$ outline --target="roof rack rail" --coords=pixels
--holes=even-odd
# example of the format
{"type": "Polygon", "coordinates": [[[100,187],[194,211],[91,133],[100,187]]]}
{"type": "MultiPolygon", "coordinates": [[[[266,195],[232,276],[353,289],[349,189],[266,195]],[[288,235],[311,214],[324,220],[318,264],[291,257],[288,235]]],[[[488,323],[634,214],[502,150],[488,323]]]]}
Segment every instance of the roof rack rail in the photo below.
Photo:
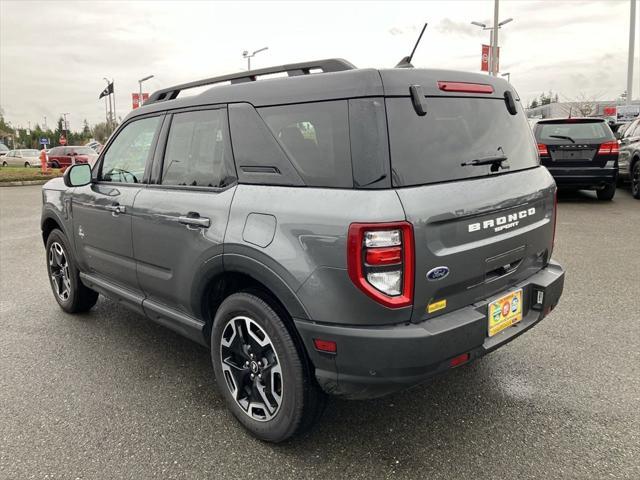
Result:
{"type": "Polygon", "coordinates": [[[335,72],[356,69],[354,65],[343,59],[326,59],[307,62],[290,64],[231,74],[190,82],[163,89],[153,92],[144,104],[147,105],[153,103],[175,99],[183,90],[230,81],[232,84],[256,81],[259,76],[281,73],[287,73],[290,77],[310,74],[314,70],[321,70],[322,73],[335,72]]]}

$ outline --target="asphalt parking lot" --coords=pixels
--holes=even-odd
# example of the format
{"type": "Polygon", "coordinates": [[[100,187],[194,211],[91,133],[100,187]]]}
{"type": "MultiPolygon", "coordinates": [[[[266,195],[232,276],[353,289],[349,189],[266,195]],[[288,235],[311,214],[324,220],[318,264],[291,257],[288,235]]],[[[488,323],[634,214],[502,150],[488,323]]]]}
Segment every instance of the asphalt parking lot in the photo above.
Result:
{"type": "Polygon", "coordinates": [[[305,436],[276,447],[253,439],[232,419],[215,388],[207,350],[103,298],[90,313],[80,316],[64,315],[52,297],[45,271],[45,257],[39,230],[40,187],[0,188],[0,479],[55,478],[186,478],[421,478],[438,479],[469,478],[640,479],[640,202],[632,199],[627,189],[618,191],[613,203],[598,202],[593,193],[581,192],[560,196],[555,256],[567,269],[565,291],[557,310],[536,328],[482,360],[444,374],[428,384],[380,400],[361,402],[331,400],[317,428],[305,436]]]}

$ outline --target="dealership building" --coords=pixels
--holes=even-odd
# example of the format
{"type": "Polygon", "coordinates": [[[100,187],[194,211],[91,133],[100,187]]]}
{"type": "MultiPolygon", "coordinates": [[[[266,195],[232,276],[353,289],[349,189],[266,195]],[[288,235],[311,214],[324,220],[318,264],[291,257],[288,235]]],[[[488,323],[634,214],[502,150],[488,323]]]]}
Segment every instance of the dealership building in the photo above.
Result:
{"type": "Polygon", "coordinates": [[[640,110],[640,100],[633,100],[631,109],[626,104],[624,100],[613,100],[609,101],[597,101],[589,102],[585,101],[569,102],[556,102],[529,109],[526,109],[527,117],[533,119],[555,118],[572,116],[577,117],[585,116],[592,117],[606,117],[612,120],[623,121],[629,121],[633,119],[623,111],[630,111],[632,117],[637,117],[640,110]],[[615,116],[618,111],[619,115],[615,116]]]}

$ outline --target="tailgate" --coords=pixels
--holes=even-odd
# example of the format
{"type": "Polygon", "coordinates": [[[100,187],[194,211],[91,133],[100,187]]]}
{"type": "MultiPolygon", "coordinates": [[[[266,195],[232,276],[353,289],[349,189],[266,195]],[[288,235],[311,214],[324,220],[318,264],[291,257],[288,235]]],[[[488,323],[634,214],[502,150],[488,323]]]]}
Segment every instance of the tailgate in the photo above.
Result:
{"type": "Polygon", "coordinates": [[[540,270],[549,261],[553,240],[553,220],[555,183],[545,168],[537,167],[521,171],[451,183],[436,184],[396,190],[405,210],[407,219],[414,226],[415,244],[415,280],[413,321],[418,322],[477,302],[505,290],[540,270]]]}

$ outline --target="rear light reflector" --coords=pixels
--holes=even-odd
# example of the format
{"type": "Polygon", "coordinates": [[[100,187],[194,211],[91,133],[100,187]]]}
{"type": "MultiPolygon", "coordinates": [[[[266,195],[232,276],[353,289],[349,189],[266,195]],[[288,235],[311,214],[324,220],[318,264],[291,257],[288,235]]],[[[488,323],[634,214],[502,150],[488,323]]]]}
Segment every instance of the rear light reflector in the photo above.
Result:
{"type": "Polygon", "coordinates": [[[459,355],[450,360],[450,368],[453,368],[463,364],[467,362],[470,358],[470,354],[469,353],[466,353],[459,355]]]}
{"type": "Polygon", "coordinates": [[[392,308],[398,308],[411,305],[413,301],[414,265],[414,242],[412,225],[406,221],[390,223],[355,223],[350,225],[348,233],[347,252],[348,274],[354,284],[368,296],[384,306],[392,308]]]}
{"type": "Polygon", "coordinates": [[[335,341],[326,340],[318,339],[314,339],[314,347],[319,351],[330,353],[337,353],[337,345],[335,341]]]}
{"type": "Polygon", "coordinates": [[[613,142],[608,142],[600,145],[600,147],[598,151],[598,155],[608,155],[619,154],[619,145],[617,141],[611,141],[613,142]]]}
{"type": "Polygon", "coordinates": [[[554,190],[554,194],[553,221],[553,229],[552,244],[551,251],[549,257],[550,258],[551,258],[555,244],[556,229],[557,221],[557,214],[558,210],[557,205],[558,205],[557,194],[557,186],[555,192],[554,190]]]}
{"type": "Polygon", "coordinates": [[[540,156],[548,156],[549,154],[547,146],[544,144],[537,144],[538,150],[540,156]]]}
{"type": "Polygon", "coordinates": [[[368,248],[366,254],[366,263],[370,265],[382,265],[397,264],[401,262],[402,258],[402,250],[400,246],[394,247],[368,248]]]}
{"type": "Polygon", "coordinates": [[[492,86],[488,84],[482,84],[462,82],[442,81],[438,81],[438,86],[440,90],[448,92],[476,93],[487,94],[491,94],[495,91],[492,86]]]}

